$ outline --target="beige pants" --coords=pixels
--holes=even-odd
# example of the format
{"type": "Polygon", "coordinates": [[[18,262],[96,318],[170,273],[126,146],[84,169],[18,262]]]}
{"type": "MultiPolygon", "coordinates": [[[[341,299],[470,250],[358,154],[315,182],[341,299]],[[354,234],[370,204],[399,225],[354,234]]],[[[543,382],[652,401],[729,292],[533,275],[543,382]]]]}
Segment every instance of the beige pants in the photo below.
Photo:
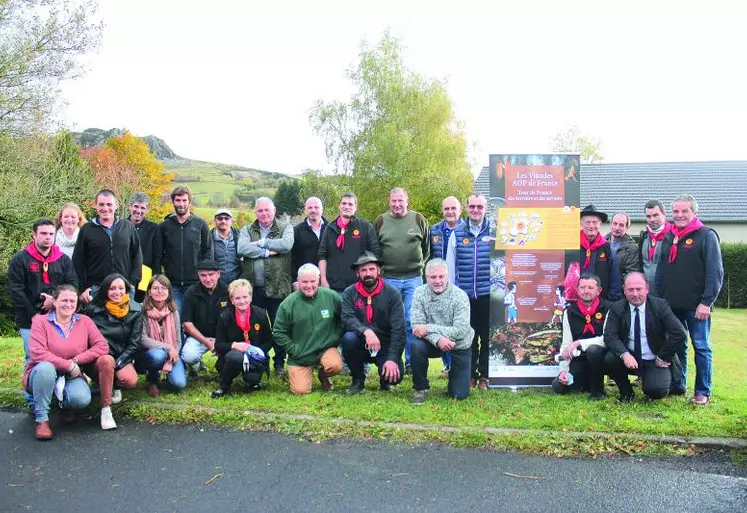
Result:
{"type": "MultiPolygon", "coordinates": [[[[298,395],[311,393],[312,389],[312,376],[315,366],[298,366],[288,365],[288,378],[291,392],[298,395]]],[[[343,366],[341,355],[336,347],[326,349],[322,355],[319,362],[323,373],[328,377],[340,374],[342,372],[343,366]]]]}

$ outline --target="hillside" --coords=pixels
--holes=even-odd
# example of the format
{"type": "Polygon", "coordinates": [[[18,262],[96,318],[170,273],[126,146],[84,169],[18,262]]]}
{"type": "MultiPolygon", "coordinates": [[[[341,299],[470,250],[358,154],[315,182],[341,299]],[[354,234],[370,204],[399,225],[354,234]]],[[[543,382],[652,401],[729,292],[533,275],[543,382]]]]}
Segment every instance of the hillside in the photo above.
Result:
{"type": "MultiPolygon", "coordinates": [[[[187,185],[194,193],[196,205],[205,207],[210,206],[227,206],[236,193],[242,202],[250,202],[252,198],[263,195],[273,197],[279,182],[288,176],[281,173],[233,165],[193,160],[177,155],[164,140],[152,135],[147,135],[140,138],[148,144],[157,159],[165,164],[166,170],[175,174],[174,183],[187,185]]],[[[121,135],[125,131],[118,128],[106,130],[95,128],[89,128],[81,132],[71,132],[74,139],[82,148],[100,146],[109,138],[121,135]]]]}

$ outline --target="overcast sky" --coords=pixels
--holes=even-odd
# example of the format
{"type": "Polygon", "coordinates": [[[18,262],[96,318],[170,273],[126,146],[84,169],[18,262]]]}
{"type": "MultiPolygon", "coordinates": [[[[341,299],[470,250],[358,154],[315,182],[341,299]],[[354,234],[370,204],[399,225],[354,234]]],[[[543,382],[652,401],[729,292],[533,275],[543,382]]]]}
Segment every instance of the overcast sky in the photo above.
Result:
{"type": "Polygon", "coordinates": [[[344,71],[356,63],[361,39],[376,43],[387,28],[406,46],[405,63],[416,72],[445,80],[457,117],[465,123],[474,171],[487,164],[490,153],[540,153],[549,151],[551,136],[573,124],[584,134],[600,138],[606,162],[639,162],[746,159],[745,126],[747,119],[747,36],[742,2],[638,1],[490,1],[331,0],[258,2],[223,0],[100,0],[99,14],[106,24],[101,50],[86,60],[90,70],[84,78],[65,85],[65,124],[72,129],[125,127],[136,134],[161,136],[179,156],[296,174],[305,168],[328,169],[322,140],[312,133],[307,116],[315,99],[345,100],[352,91],[344,71]]]}

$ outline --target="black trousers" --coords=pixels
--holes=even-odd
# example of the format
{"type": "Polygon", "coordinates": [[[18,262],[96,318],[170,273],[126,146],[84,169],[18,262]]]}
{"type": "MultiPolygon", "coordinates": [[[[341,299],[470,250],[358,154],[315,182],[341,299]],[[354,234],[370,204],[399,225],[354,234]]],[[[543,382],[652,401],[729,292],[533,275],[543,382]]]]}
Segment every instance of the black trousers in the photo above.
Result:
{"type": "Polygon", "coordinates": [[[585,391],[593,393],[603,393],[604,363],[606,348],[598,345],[592,345],[580,355],[572,359],[569,366],[569,371],[573,376],[573,383],[570,385],[565,385],[559,382],[557,377],[553,380],[552,387],[553,391],[560,394],[585,391]]]}
{"type": "Polygon", "coordinates": [[[475,332],[472,343],[472,350],[471,373],[473,378],[488,378],[488,365],[490,337],[490,294],[473,299],[470,299],[470,324],[475,332]]]}
{"type": "Polygon", "coordinates": [[[652,399],[660,399],[666,397],[669,392],[672,380],[671,375],[671,371],[669,367],[657,367],[654,360],[644,360],[639,363],[639,370],[631,370],[626,367],[621,358],[615,356],[611,353],[607,353],[604,362],[605,371],[618,385],[621,395],[629,395],[633,390],[628,378],[629,374],[636,374],[641,377],[643,394],[652,399]]]}
{"type": "Polygon", "coordinates": [[[376,356],[371,356],[370,352],[365,346],[365,338],[354,332],[346,332],[343,337],[341,343],[343,350],[343,356],[350,370],[351,377],[353,382],[364,382],[365,378],[364,363],[373,362],[377,366],[380,378],[380,388],[385,389],[391,385],[398,384],[402,379],[404,375],[404,366],[400,354],[397,361],[400,373],[400,379],[395,383],[390,383],[383,378],[382,371],[384,363],[386,363],[389,352],[389,344],[382,344],[382,345],[376,356]]]}
{"type": "Polygon", "coordinates": [[[238,376],[243,374],[243,379],[246,384],[252,386],[260,384],[263,369],[258,369],[255,371],[243,372],[243,353],[236,350],[231,350],[224,356],[219,358],[215,365],[220,374],[220,387],[226,390],[230,387],[234,379],[238,376]]]}
{"type": "MultiPolygon", "coordinates": [[[[257,306],[266,310],[270,320],[271,325],[274,325],[276,314],[279,306],[282,300],[274,298],[267,298],[264,287],[255,287],[252,296],[252,303],[257,306]]],[[[273,359],[275,369],[284,367],[286,356],[286,352],[284,348],[274,342],[273,347],[274,354],[273,359]]]]}

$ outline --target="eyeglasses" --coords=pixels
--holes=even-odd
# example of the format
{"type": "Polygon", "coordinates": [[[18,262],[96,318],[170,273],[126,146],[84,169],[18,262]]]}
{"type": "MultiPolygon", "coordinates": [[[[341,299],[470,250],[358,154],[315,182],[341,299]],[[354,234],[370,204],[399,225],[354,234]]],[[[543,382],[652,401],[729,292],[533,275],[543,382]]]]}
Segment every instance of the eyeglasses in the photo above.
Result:
{"type": "Polygon", "coordinates": [[[474,209],[483,210],[485,207],[485,205],[468,205],[469,210],[470,209],[474,209]]]}
{"type": "Polygon", "coordinates": [[[168,291],[168,287],[166,287],[158,285],[155,285],[151,287],[151,291],[168,291]]]}
{"type": "Polygon", "coordinates": [[[232,218],[224,216],[219,216],[221,217],[216,217],[216,221],[226,221],[232,218]]]}

